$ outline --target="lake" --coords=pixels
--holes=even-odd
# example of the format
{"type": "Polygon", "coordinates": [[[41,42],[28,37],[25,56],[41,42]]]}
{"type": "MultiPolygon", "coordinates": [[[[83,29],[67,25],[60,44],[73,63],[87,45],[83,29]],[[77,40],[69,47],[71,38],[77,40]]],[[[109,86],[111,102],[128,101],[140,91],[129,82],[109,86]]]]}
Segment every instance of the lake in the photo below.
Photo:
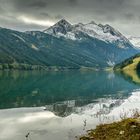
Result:
{"type": "Polygon", "coordinates": [[[74,71],[59,72],[31,71],[23,71],[19,72],[15,71],[10,72],[6,71],[4,72],[0,72],[0,130],[0,140],[59,140],[74,140],[76,136],[80,135],[84,133],[91,128],[95,128],[97,124],[103,123],[110,122],[121,118],[126,115],[130,116],[133,111],[137,108],[140,108],[140,84],[138,83],[139,75],[133,76],[128,76],[117,73],[110,72],[74,71]]]}

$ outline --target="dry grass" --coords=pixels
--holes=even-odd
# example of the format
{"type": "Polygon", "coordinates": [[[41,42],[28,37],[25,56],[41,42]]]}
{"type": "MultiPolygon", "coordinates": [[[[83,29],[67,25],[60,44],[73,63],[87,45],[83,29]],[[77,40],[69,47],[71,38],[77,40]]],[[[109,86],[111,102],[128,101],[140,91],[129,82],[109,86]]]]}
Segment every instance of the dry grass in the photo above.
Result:
{"type": "Polygon", "coordinates": [[[95,130],[90,130],[87,135],[80,138],[80,140],[140,140],[140,120],[138,119],[132,118],[128,118],[130,119],[126,119],[119,122],[115,122],[110,124],[106,124],[97,126],[95,130]]]}
{"type": "Polygon", "coordinates": [[[127,70],[123,71],[123,73],[124,74],[129,77],[130,77],[133,82],[140,84],[140,79],[139,75],[138,75],[136,70],[127,70]]]}
{"type": "Polygon", "coordinates": [[[136,110],[134,113],[132,118],[130,118],[124,119],[118,122],[114,122],[109,124],[102,124],[97,126],[96,129],[87,131],[87,135],[80,137],[79,140],[140,140],[140,116],[138,111],[136,110]]]}
{"type": "Polygon", "coordinates": [[[123,71],[134,70],[136,70],[137,66],[140,61],[140,57],[136,58],[134,58],[133,61],[134,62],[128,65],[123,68],[123,71]]]}

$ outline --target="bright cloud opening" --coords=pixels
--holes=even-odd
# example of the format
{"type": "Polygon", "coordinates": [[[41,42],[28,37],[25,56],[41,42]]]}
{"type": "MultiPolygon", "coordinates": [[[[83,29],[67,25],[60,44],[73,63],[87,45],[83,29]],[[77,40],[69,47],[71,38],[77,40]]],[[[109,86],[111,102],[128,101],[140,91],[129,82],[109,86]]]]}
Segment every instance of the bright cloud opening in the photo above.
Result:
{"type": "Polygon", "coordinates": [[[44,26],[51,26],[55,23],[53,21],[45,20],[39,20],[27,17],[23,16],[18,17],[18,20],[20,20],[27,24],[34,24],[44,26]]]}

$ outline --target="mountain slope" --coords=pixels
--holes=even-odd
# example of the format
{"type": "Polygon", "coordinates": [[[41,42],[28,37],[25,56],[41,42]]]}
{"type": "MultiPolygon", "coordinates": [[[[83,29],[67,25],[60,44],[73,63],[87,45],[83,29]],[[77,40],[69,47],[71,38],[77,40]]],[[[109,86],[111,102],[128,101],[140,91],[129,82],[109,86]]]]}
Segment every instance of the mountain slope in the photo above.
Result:
{"type": "Polygon", "coordinates": [[[54,25],[43,32],[38,31],[34,31],[20,32],[2,28],[0,28],[0,69],[11,68],[16,68],[20,67],[20,69],[27,67],[30,69],[34,69],[35,68],[39,69],[43,67],[47,69],[53,68],[60,69],[66,68],[71,69],[78,69],[86,67],[97,69],[103,69],[107,67],[112,66],[137,53],[138,53],[138,50],[134,49],[133,45],[120,33],[110,26],[108,25],[102,26],[104,25],[96,25],[92,22],[86,25],[82,24],[72,25],[63,19],[54,25]]]}
{"type": "Polygon", "coordinates": [[[127,59],[121,63],[116,65],[114,68],[117,70],[127,71],[132,70],[130,71],[135,70],[140,70],[140,54],[138,54],[132,57],[127,59]]]}
{"type": "Polygon", "coordinates": [[[128,59],[127,59],[121,63],[116,65],[114,68],[114,70],[122,73],[125,78],[130,80],[136,84],[140,84],[140,54],[138,54],[134,56],[128,59]]]}

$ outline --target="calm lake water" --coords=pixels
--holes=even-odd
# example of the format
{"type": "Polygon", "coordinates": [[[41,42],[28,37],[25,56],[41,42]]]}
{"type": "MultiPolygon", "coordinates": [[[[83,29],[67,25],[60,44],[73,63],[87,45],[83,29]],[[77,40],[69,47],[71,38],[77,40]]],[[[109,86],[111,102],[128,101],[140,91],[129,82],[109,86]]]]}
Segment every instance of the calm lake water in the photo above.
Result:
{"type": "Polygon", "coordinates": [[[116,74],[112,72],[93,72],[89,71],[83,72],[76,71],[60,72],[19,72],[13,71],[15,72],[0,72],[0,136],[0,140],[47,140],[74,140],[75,136],[83,134],[87,130],[91,128],[95,128],[97,124],[115,120],[119,119],[123,113],[130,115],[130,112],[139,107],[140,107],[140,93],[139,91],[140,87],[139,80],[139,76],[137,75],[133,77],[125,76],[121,74],[116,74]],[[25,137],[29,132],[28,138],[25,137]]]}

